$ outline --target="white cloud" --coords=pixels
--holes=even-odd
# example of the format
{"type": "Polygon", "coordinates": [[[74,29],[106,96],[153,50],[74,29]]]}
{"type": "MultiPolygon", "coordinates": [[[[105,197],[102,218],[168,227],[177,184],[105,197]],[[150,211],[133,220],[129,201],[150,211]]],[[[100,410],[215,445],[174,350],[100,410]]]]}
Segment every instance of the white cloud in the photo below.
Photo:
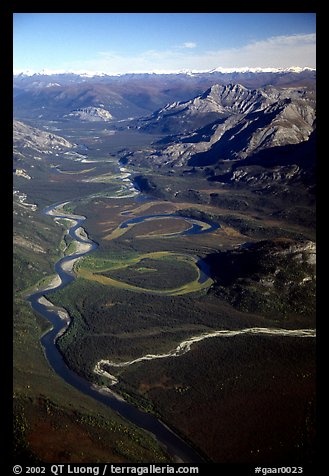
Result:
{"type": "Polygon", "coordinates": [[[271,37],[264,40],[251,43],[238,50],[227,50],[221,52],[223,60],[229,62],[232,56],[239,62],[246,61],[245,65],[247,64],[252,67],[288,67],[294,65],[304,67],[315,67],[316,55],[316,34],[306,34],[304,35],[295,35],[271,37]]]}
{"type": "Polygon", "coordinates": [[[182,45],[183,48],[187,48],[192,49],[197,47],[197,44],[193,42],[184,42],[182,45]]]}
{"type": "Polygon", "coordinates": [[[100,71],[113,74],[131,72],[167,72],[183,70],[206,71],[220,67],[225,68],[241,68],[245,67],[256,68],[285,68],[293,66],[306,67],[315,67],[316,63],[316,38],[315,34],[281,36],[272,37],[259,41],[255,41],[238,48],[230,48],[207,51],[194,50],[197,45],[193,42],[185,42],[180,46],[165,50],[149,50],[134,55],[124,54],[112,51],[100,51],[96,58],[63,65],[63,67],[72,70],[79,70],[100,71]],[[189,49],[188,55],[186,49],[189,49]]]}

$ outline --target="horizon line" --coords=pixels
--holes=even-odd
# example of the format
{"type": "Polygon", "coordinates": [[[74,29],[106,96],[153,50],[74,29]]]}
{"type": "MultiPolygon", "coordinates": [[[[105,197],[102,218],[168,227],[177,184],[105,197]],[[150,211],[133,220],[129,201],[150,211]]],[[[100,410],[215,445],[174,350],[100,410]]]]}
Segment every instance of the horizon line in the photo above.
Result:
{"type": "Polygon", "coordinates": [[[166,70],[142,71],[112,72],[80,70],[51,69],[45,68],[39,71],[35,70],[13,68],[13,76],[32,76],[36,75],[41,76],[46,76],[66,74],[70,74],[89,77],[98,76],[118,76],[129,75],[152,74],[164,75],[177,74],[189,74],[191,75],[196,74],[213,73],[217,72],[222,73],[226,73],[265,72],[294,72],[298,73],[309,70],[310,71],[316,71],[316,68],[307,66],[305,67],[295,66],[275,68],[277,67],[250,67],[247,66],[243,67],[232,67],[228,68],[224,67],[219,67],[208,70],[185,69],[181,70],[166,70]]]}

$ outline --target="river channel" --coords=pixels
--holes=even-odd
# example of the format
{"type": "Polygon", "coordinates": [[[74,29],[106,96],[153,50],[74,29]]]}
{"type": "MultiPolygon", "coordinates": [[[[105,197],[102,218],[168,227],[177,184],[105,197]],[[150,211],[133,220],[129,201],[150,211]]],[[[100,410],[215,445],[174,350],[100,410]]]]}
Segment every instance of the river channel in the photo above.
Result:
{"type": "Polygon", "coordinates": [[[55,270],[59,278],[57,282],[45,289],[35,292],[27,298],[36,312],[51,322],[52,328],[42,336],[41,341],[47,360],[56,373],[68,383],[85,394],[110,407],[132,423],[152,434],[176,462],[193,463],[201,463],[205,461],[197,452],[163,423],[151,414],[144,412],[112,393],[102,391],[70,370],[66,364],[56,344],[57,339],[69,325],[69,318],[65,319],[57,309],[51,307],[45,298],[50,294],[70,284],[75,278],[72,268],[72,264],[75,260],[96,249],[98,245],[77,232],[83,224],[85,217],[55,212],[64,204],[55,204],[45,209],[43,213],[50,215],[55,219],[67,219],[74,222],[69,231],[69,235],[80,244],[88,245],[88,250],[61,258],[55,265],[55,270]]]}

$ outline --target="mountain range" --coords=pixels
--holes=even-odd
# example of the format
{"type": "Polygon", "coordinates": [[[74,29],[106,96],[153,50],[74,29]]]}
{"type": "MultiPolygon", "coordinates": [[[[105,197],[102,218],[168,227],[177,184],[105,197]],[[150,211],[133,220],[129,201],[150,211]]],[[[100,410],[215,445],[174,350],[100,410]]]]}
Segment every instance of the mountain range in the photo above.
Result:
{"type": "MultiPolygon", "coordinates": [[[[57,74],[36,74],[32,75],[20,74],[14,76],[14,116],[21,120],[40,118],[46,120],[61,120],[82,119],[77,115],[69,116],[75,111],[90,107],[103,109],[106,114],[110,114],[113,121],[127,119],[133,117],[141,117],[176,101],[186,101],[202,93],[214,84],[240,84],[248,88],[260,88],[270,84],[279,87],[306,87],[314,89],[315,85],[316,71],[309,69],[293,69],[273,71],[263,70],[250,70],[223,72],[219,69],[208,72],[185,72],[169,74],[128,74],[113,76],[103,74],[92,76],[84,74],[65,73],[57,74]]],[[[82,120],[89,120],[84,115],[82,120]]]]}
{"type": "MultiPolygon", "coordinates": [[[[225,183],[285,183],[295,181],[314,185],[316,109],[315,71],[308,69],[282,71],[253,71],[164,74],[139,74],[116,76],[103,75],[90,77],[83,75],[70,74],[14,76],[14,115],[18,120],[46,129],[49,121],[58,121],[62,124],[61,131],[65,131],[67,121],[75,128],[78,122],[105,122],[104,126],[120,131],[132,130],[154,136],[153,142],[138,149],[121,150],[120,157],[122,163],[154,169],[166,169],[176,173],[191,171],[205,173],[209,180],[225,183]]],[[[25,152],[32,147],[39,151],[40,141],[47,143],[50,134],[43,136],[40,131],[31,134],[26,130],[25,152]],[[37,143],[29,144],[29,137],[34,137],[37,143]]],[[[15,125],[16,142],[22,137],[22,122],[15,125]]],[[[57,148],[51,142],[50,150],[57,148]]]]}
{"type": "Polygon", "coordinates": [[[315,129],[315,92],[306,88],[276,88],[271,86],[251,90],[239,84],[229,84],[225,85],[215,84],[202,94],[188,101],[172,103],[157,111],[150,116],[137,121],[134,127],[144,131],[160,134],[169,134],[146,151],[138,151],[128,157],[128,161],[136,165],[171,166],[213,166],[222,161],[243,160],[270,149],[303,143],[308,140],[315,129]]]}
{"type": "Polygon", "coordinates": [[[280,68],[242,67],[232,68],[218,67],[211,70],[183,70],[163,71],[159,72],[155,71],[150,71],[142,73],[118,73],[114,74],[110,73],[81,71],[80,72],[63,70],[52,70],[44,69],[38,72],[29,70],[21,71],[14,71],[14,77],[18,77],[22,78],[27,77],[44,77],[58,75],[58,76],[69,75],[85,78],[106,77],[116,77],[147,74],[158,75],[166,75],[180,74],[195,75],[217,73],[222,73],[226,74],[231,73],[245,73],[249,72],[254,73],[299,73],[307,71],[315,71],[315,68],[293,66],[286,68],[280,68]]]}

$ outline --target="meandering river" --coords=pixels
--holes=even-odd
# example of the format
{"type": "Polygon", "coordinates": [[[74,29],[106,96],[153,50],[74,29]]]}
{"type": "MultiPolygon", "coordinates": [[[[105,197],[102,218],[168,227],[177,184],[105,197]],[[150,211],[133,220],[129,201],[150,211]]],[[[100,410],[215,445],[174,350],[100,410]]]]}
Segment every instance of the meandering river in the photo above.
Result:
{"type": "MultiPolygon", "coordinates": [[[[64,332],[70,323],[70,318],[67,312],[52,305],[46,298],[49,294],[66,286],[74,280],[73,265],[78,259],[97,248],[96,244],[81,232],[85,217],[62,212],[63,202],[46,208],[43,213],[52,216],[55,220],[66,219],[70,222],[69,234],[77,245],[77,251],[72,255],[61,258],[55,265],[56,277],[47,287],[32,294],[27,298],[35,311],[51,322],[52,328],[42,336],[41,342],[49,363],[59,376],[78,390],[106,405],[137,426],[153,434],[158,441],[177,462],[194,463],[201,463],[205,460],[189,445],[157,418],[136,408],[108,389],[95,386],[86,381],[69,369],[64,360],[56,344],[57,338],[64,332]]],[[[182,342],[167,354],[149,354],[128,362],[118,364],[114,362],[102,361],[98,363],[98,373],[105,375],[106,373],[102,368],[103,364],[114,367],[131,365],[137,362],[155,359],[177,357],[189,351],[192,345],[210,337],[231,337],[241,334],[264,334],[300,337],[315,337],[315,331],[308,329],[291,330],[283,329],[257,328],[247,328],[249,329],[223,330],[213,331],[192,337],[182,342]]],[[[213,224],[198,221],[188,230],[188,234],[213,231],[213,224]]],[[[133,218],[121,224],[121,228],[141,222],[142,218],[133,218]]],[[[207,267],[202,268],[202,280],[209,276],[207,267]]],[[[116,384],[115,378],[109,374],[109,385],[116,384]]],[[[146,216],[146,219],[156,219],[157,215],[146,216]]],[[[163,218],[164,214],[158,216],[163,218]]]]}
{"type": "Polygon", "coordinates": [[[205,460],[182,439],[172,431],[162,422],[152,415],[142,411],[125,401],[114,393],[110,392],[91,384],[70,370],[56,344],[57,338],[63,333],[70,323],[69,317],[66,312],[55,307],[46,299],[49,294],[66,286],[75,279],[72,267],[75,261],[89,252],[97,248],[96,244],[89,239],[82,237],[78,231],[86,217],[84,217],[56,211],[64,205],[61,203],[45,208],[44,213],[51,216],[55,219],[69,219],[72,225],[69,230],[70,236],[79,244],[84,245],[84,251],[62,258],[56,263],[55,268],[57,279],[47,287],[32,294],[27,298],[36,312],[51,322],[53,328],[42,336],[41,341],[46,356],[49,363],[59,376],[71,385],[83,393],[92,397],[110,407],[132,423],[154,435],[158,441],[177,462],[194,463],[201,463],[205,460]]]}

